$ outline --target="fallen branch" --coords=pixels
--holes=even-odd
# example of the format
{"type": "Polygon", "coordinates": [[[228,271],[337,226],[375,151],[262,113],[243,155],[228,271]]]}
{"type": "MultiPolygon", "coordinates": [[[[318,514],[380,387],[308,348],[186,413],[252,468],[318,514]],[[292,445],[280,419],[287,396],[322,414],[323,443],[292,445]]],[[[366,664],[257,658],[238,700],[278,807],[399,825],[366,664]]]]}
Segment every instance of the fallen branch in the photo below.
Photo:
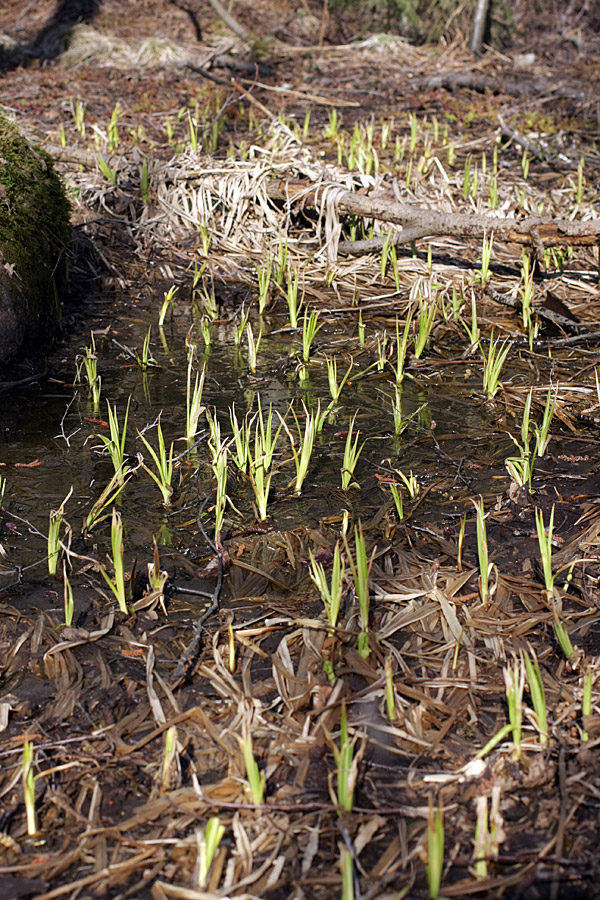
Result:
{"type": "MultiPolygon", "coordinates": [[[[338,213],[362,216],[402,226],[403,230],[393,237],[393,243],[401,245],[426,237],[447,236],[481,240],[484,235],[523,245],[531,244],[538,251],[546,247],[563,246],[595,246],[600,241],[600,220],[576,221],[533,216],[523,219],[511,217],[503,218],[465,213],[446,213],[394,201],[383,195],[368,196],[339,188],[323,186],[311,187],[299,182],[283,181],[269,185],[268,192],[271,199],[325,208],[331,199],[338,213]]],[[[357,251],[349,241],[341,245],[345,252],[361,254],[381,249],[381,240],[356,242],[357,251]]]]}

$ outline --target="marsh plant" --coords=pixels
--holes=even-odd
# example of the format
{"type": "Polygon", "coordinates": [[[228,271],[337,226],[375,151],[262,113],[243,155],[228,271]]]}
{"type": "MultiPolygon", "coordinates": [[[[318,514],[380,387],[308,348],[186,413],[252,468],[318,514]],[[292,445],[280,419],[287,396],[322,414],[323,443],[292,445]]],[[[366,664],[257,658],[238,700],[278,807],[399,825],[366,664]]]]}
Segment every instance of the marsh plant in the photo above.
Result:
{"type": "Polygon", "coordinates": [[[502,342],[494,341],[493,331],[490,336],[487,355],[484,353],[483,348],[479,345],[483,360],[483,389],[489,400],[494,398],[502,386],[500,379],[500,374],[509,352],[513,344],[507,339],[502,342]]]}
{"type": "Polygon", "coordinates": [[[63,560],[63,596],[64,622],[67,627],[71,626],[72,624],[74,612],[74,600],[72,587],[68,576],[66,562],[63,560]]]}
{"type": "Polygon", "coordinates": [[[339,748],[332,741],[332,747],[337,770],[336,780],[337,784],[336,797],[339,810],[348,813],[352,812],[357,775],[357,761],[354,755],[355,741],[350,739],[348,731],[346,705],[344,699],[341,706],[339,748]]]}
{"type": "Polygon", "coordinates": [[[84,372],[88,390],[88,394],[91,400],[94,409],[97,410],[99,406],[101,389],[101,379],[97,371],[97,358],[94,335],[91,331],[91,346],[85,348],[84,354],[78,357],[78,362],[76,378],[77,382],[81,380],[81,372],[84,372]]]}
{"type": "Polygon", "coordinates": [[[285,294],[288,310],[289,326],[294,329],[298,328],[298,321],[299,311],[303,301],[298,301],[299,279],[299,270],[296,268],[288,274],[287,289],[285,294]]]}
{"type": "Polygon", "coordinates": [[[151,334],[151,327],[150,325],[143,341],[141,354],[136,355],[136,360],[141,370],[145,372],[149,367],[157,364],[156,361],[152,355],[150,348],[151,334]]]}
{"type": "Polygon", "coordinates": [[[295,496],[300,496],[303,484],[307,476],[321,417],[319,400],[316,413],[311,413],[303,402],[304,418],[304,429],[302,429],[295,411],[292,406],[291,412],[296,425],[299,440],[295,441],[284,420],[280,415],[281,421],[289,437],[296,469],[296,476],[293,483],[295,496]]]}
{"type": "Polygon", "coordinates": [[[128,469],[125,478],[120,471],[114,472],[111,478],[92,507],[85,521],[83,530],[84,536],[88,536],[94,529],[99,524],[107,518],[109,509],[122,492],[127,482],[133,475],[136,469],[128,469]]]}
{"type": "Polygon", "coordinates": [[[59,559],[60,547],[60,532],[63,520],[66,505],[73,492],[73,486],[56,510],[51,510],[49,516],[49,522],[47,544],[48,552],[47,561],[49,574],[53,577],[56,573],[59,559]]]}
{"type": "Polygon", "coordinates": [[[339,542],[337,542],[334,549],[332,566],[330,579],[328,580],[324,565],[316,560],[311,550],[309,550],[310,562],[309,576],[319,591],[324,605],[331,634],[337,625],[344,586],[345,570],[344,559],[340,549],[339,542]]]}
{"type": "Polygon", "coordinates": [[[522,730],[523,694],[525,678],[525,667],[520,659],[515,658],[511,664],[503,668],[506,694],[513,745],[513,759],[520,760],[522,752],[521,742],[522,730]]]}
{"type": "Polygon", "coordinates": [[[308,309],[305,309],[302,328],[302,359],[305,366],[308,363],[310,358],[311,348],[315,338],[322,325],[318,323],[318,318],[319,314],[317,310],[312,310],[309,315],[308,309]]]}
{"type": "Polygon", "coordinates": [[[338,383],[338,378],[337,359],[335,358],[326,358],[329,393],[331,398],[331,406],[333,407],[338,401],[342,391],[352,371],[353,363],[351,362],[341,379],[338,383]]]}
{"type": "Polygon", "coordinates": [[[190,353],[188,358],[186,388],[186,421],[185,440],[188,445],[193,443],[198,431],[198,424],[200,417],[206,408],[202,405],[202,398],[205,380],[205,367],[203,367],[201,373],[196,372],[193,385],[192,386],[193,353],[190,353]]]}
{"type": "Polygon", "coordinates": [[[201,891],[206,888],[211,867],[217,851],[225,832],[225,827],[221,822],[219,816],[212,816],[208,820],[204,828],[196,833],[197,849],[197,858],[195,874],[195,879],[198,887],[201,891]]]}
{"type": "Polygon", "coordinates": [[[258,354],[263,335],[262,327],[260,330],[257,338],[255,339],[251,324],[248,321],[246,325],[246,330],[248,353],[247,359],[249,368],[252,374],[256,373],[258,361],[258,354]]]}
{"type": "Polygon", "coordinates": [[[251,423],[249,424],[247,415],[239,423],[237,416],[234,403],[230,409],[230,421],[233,435],[232,444],[235,451],[231,453],[231,457],[237,468],[242,472],[247,472],[250,456],[251,423]]]}
{"type": "Polygon", "coordinates": [[[547,709],[545,693],[541,672],[535,651],[531,648],[531,654],[526,651],[521,652],[527,675],[527,681],[533,707],[537,727],[539,734],[539,740],[542,747],[547,745],[548,739],[547,709]]]}
{"type": "Polygon", "coordinates": [[[163,300],[160,311],[159,312],[158,323],[159,329],[163,327],[167,314],[172,307],[174,298],[178,290],[177,286],[173,285],[164,293],[163,300]]]}
{"type": "Polygon", "coordinates": [[[264,799],[265,783],[266,785],[265,773],[260,771],[254,755],[252,739],[247,723],[243,729],[243,735],[241,739],[242,749],[246,772],[247,780],[247,789],[253,804],[257,806],[261,806],[264,799]]]}
{"type": "Polygon", "coordinates": [[[103,435],[97,435],[111,459],[117,480],[122,483],[129,470],[130,467],[125,464],[125,446],[130,403],[131,398],[129,397],[124,417],[122,427],[119,426],[116,404],[111,408],[110,402],[107,402],[108,414],[109,432],[110,438],[103,435]]]}
{"type": "MultiPolygon", "coordinates": [[[[584,725],[585,727],[585,717],[588,717],[592,715],[592,698],[593,676],[591,668],[588,668],[585,674],[584,679],[582,698],[582,715],[584,718],[584,725]]],[[[590,736],[584,726],[582,732],[582,741],[587,742],[590,736]]]]}
{"type": "Polygon", "coordinates": [[[272,405],[265,418],[259,399],[258,411],[255,418],[253,451],[249,449],[249,476],[255,497],[259,521],[264,521],[267,517],[267,505],[273,473],[272,468],[275,449],[283,424],[273,433],[272,416],[272,405]]]}
{"type": "Polygon", "coordinates": [[[478,502],[472,501],[476,511],[476,526],[477,544],[479,568],[479,590],[482,603],[485,605],[488,601],[490,594],[490,576],[492,572],[492,565],[489,561],[486,526],[483,500],[481,497],[478,502]]]}
{"type": "Polygon", "coordinates": [[[227,497],[227,475],[228,453],[228,442],[221,438],[220,426],[215,411],[212,416],[207,415],[210,433],[208,444],[211,455],[211,465],[216,481],[215,524],[215,541],[217,545],[222,527],[227,497]]]}
{"type": "Polygon", "coordinates": [[[258,282],[258,292],[259,314],[263,315],[269,304],[271,293],[272,264],[269,258],[264,267],[255,264],[258,282]]]}
{"type": "Polygon", "coordinates": [[[34,753],[34,746],[32,741],[25,739],[23,746],[23,751],[21,772],[27,827],[27,834],[31,837],[35,836],[38,832],[36,808],[35,803],[35,779],[33,771],[34,753]]]}
{"type": "Polygon", "coordinates": [[[558,392],[558,385],[553,393],[552,388],[548,389],[544,411],[541,424],[535,423],[533,427],[533,433],[535,437],[535,455],[540,458],[544,456],[546,450],[550,440],[549,429],[555,412],[558,392]]]}
{"type": "Polygon", "coordinates": [[[395,364],[392,364],[396,385],[400,386],[404,380],[410,330],[413,312],[409,311],[403,327],[402,335],[400,332],[400,323],[396,316],[396,359],[395,364]]]}
{"type": "Polygon", "coordinates": [[[442,806],[435,809],[430,801],[427,832],[427,854],[426,873],[430,900],[439,900],[444,865],[444,859],[445,839],[442,806]]]}
{"type": "Polygon", "coordinates": [[[437,312],[438,302],[437,296],[434,300],[429,301],[423,297],[419,298],[419,316],[417,324],[417,332],[415,336],[414,357],[419,360],[428,345],[435,321],[437,312]]]}
{"type": "Polygon", "coordinates": [[[354,528],[355,548],[355,553],[353,558],[346,539],[344,538],[347,556],[353,576],[355,596],[358,602],[361,632],[358,637],[358,651],[364,658],[370,654],[369,641],[369,620],[370,610],[369,577],[371,564],[368,560],[365,540],[361,522],[354,528]]]}
{"type": "Polygon", "coordinates": [[[559,592],[555,590],[555,574],[552,567],[552,547],[554,516],[555,508],[553,504],[549,519],[547,529],[544,524],[543,511],[537,508],[535,512],[536,528],[544,578],[546,600],[553,612],[553,627],[556,638],[566,658],[569,659],[573,656],[574,652],[570,637],[562,617],[562,606],[559,592]]]}
{"type": "Polygon", "coordinates": [[[359,446],[360,429],[354,435],[354,427],[357,413],[356,412],[349,425],[348,432],[346,438],[341,473],[341,484],[342,490],[347,491],[352,486],[359,487],[359,485],[352,481],[357,463],[364,447],[365,441],[359,446]]]}
{"type": "Polygon", "coordinates": [[[111,591],[117,600],[121,612],[125,614],[129,613],[127,605],[125,581],[124,560],[123,526],[121,516],[113,506],[111,528],[112,566],[113,564],[114,578],[110,576],[104,567],[100,567],[100,571],[111,591]]]}
{"type": "Polygon", "coordinates": [[[482,247],[480,268],[479,277],[482,289],[485,289],[490,276],[489,270],[491,259],[493,243],[493,234],[489,238],[484,234],[482,242],[482,247]]]}
{"type": "Polygon", "coordinates": [[[521,444],[513,435],[509,435],[520,454],[505,459],[505,466],[514,483],[521,487],[525,487],[531,493],[532,489],[533,467],[533,460],[530,447],[530,443],[532,390],[530,390],[525,401],[521,426],[521,444]]]}
{"type": "Polygon", "coordinates": [[[155,482],[160,490],[165,507],[170,505],[173,490],[172,486],[173,472],[173,458],[174,446],[171,442],[169,453],[167,453],[163,434],[159,416],[156,425],[158,442],[158,446],[157,450],[154,449],[143,434],[138,431],[138,436],[142,441],[153,461],[157,472],[152,471],[149,467],[142,462],[142,466],[155,482]]]}

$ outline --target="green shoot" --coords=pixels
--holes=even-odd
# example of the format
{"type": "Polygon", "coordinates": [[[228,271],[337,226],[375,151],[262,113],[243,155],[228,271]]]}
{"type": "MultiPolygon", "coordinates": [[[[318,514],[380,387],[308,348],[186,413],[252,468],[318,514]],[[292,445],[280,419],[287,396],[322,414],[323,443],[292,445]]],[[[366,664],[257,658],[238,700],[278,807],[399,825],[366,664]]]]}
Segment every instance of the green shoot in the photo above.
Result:
{"type": "Polygon", "coordinates": [[[364,347],[366,338],[366,327],[363,321],[362,312],[360,310],[358,321],[358,337],[360,346],[364,347]]]}
{"type": "Polygon", "coordinates": [[[395,470],[400,477],[408,492],[410,498],[413,502],[417,498],[420,492],[420,486],[411,469],[409,476],[406,476],[401,470],[395,470]]]}
{"type": "Polygon", "coordinates": [[[265,773],[260,771],[253,752],[253,748],[252,739],[248,727],[244,726],[243,735],[241,740],[248,784],[248,790],[253,804],[257,806],[261,806],[264,798],[265,782],[265,773]]]}
{"type": "Polygon", "coordinates": [[[64,614],[65,626],[69,627],[72,624],[74,612],[74,604],[73,591],[67,573],[66,562],[63,560],[63,592],[64,614]]]}
{"type": "Polygon", "coordinates": [[[328,582],[324,566],[314,558],[312,550],[309,550],[310,562],[309,576],[319,591],[324,605],[331,633],[337,624],[341,603],[345,573],[345,566],[338,541],[335,546],[330,582],[328,582]]]}
{"type": "Polygon", "coordinates": [[[263,334],[262,329],[259,332],[258,338],[255,340],[251,324],[248,322],[246,326],[246,331],[248,351],[248,366],[253,375],[256,373],[258,353],[263,334]]]}
{"type": "Polygon", "coordinates": [[[390,721],[395,721],[397,717],[396,704],[396,698],[393,679],[391,660],[390,656],[386,656],[384,669],[385,679],[385,702],[387,715],[390,721]]]}
{"type": "Polygon", "coordinates": [[[339,809],[348,813],[352,811],[357,772],[357,767],[354,763],[354,742],[349,737],[347,724],[346,703],[342,701],[340,720],[340,747],[332,745],[337,771],[337,801],[339,809]]]}
{"type": "Polygon", "coordinates": [[[109,427],[110,438],[103,435],[98,435],[110,457],[113,464],[114,471],[121,483],[128,472],[130,467],[124,464],[125,454],[125,445],[130,404],[130,399],[129,397],[123,422],[122,429],[120,429],[118,421],[116,405],[111,408],[110,402],[107,402],[109,427]]]}
{"type": "Polygon", "coordinates": [[[355,900],[354,883],[354,856],[352,850],[345,846],[339,841],[340,857],[340,865],[342,881],[342,887],[341,900],[355,900]]]}
{"type": "Polygon", "coordinates": [[[78,366],[76,378],[79,382],[81,375],[81,366],[85,372],[86,380],[88,388],[88,394],[91,398],[94,409],[98,409],[100,399],[101,385],[101,380],[97,372],[97,360],[94,335],[91,331],[91,346],[86,348],[83,356],[78,357],[78,366]]]}
{"type": "Polygon", "coordinates": [[[288,308],[289,324],[291,328],[298,329],[298,315],[301,304],[298,301],[299,275],[299,271],[297,268],[289,274],[287,284],[286,299],[288,308]]]}
{"type": "Polygon", "coordinates": [[[127,482],[135,470],[128,470],[125,479],[121,472],[115,472],[93,506],[85,521],[84,530],[84,534],[87,535],[93,531],[94,527],[106,518],[108,508],[116,499],[123,490],[127,482]]]}
{"type": "Polygon", "coordinates": [[[400,522],[404,517],[403,502],[402,497],[395,482],[390,482],[390,489],[394,503],[397,516],[400,522]]]}
{"type": "Polygon", "coordinates": [[[236,347],[239,347],[246,329],[250,312],[250,308],[245,308],[242,305],[239,315],[239,319],[235,326],[234,333],[234,342],[236,347]]]}
{"type": "Polygon", "coordinates": [[[121,112],[121,104],[117,101],[113,110],[108,128],[108,147],[109,153],[114,153],[118,146],[119,142],[118,120],[121,112]]]}
{"type": "Polygon", "coordinates": [[[555,411],[558,391],[558,385],[552,398],[552,388],[548,389],[545,407],[541,425],[534,424],[533,429],[536,445],[535,452],[538,457],[543,457],[547,448],[550,439],[549,434],[550,425],[555,411]]]}
{"type": "Polygon", "coordinates": [[[540,746],[546,746],[548,739],[547,712],[545,693],[541,673],[535,651],[531,651],[532,657],[526,650],[523,654],[529,689],[540,737],[540,746]]]}
{"type": "Polygon", "coordinates": [[[243,419],[240,425],[238,422],[234,403],[230,410],[230,419],[233,435],[233,442],[236,452],[232,454],[232,459],[239,470],[243,472],[247,472],[250,455],[250,429],[248,425],[247,419],[243,419]]]}
{"type": "Polygon", "coordinates": [[[555,613],[555,618],[553,624],[554,633],[558,643],[566,658],[569,659],[574,655],[574,649],[569,634],[563,621],[555,613]]]}
{"type": "Polygon", "coordinates": [[[358,641],[358,650],[362,656],[366,657],[370,654],[369,641],[369,615],[370,611],[369,580],[370,564],[367,558],[366,545],[361,522],[354,528],[355,544],[355,559],[351,554],[346,540],[346,550],[353,577],[355,595],[358,601],[360,617],[361,632],[358,641]]]}
{"type": "Polygon", "coordinates": [[[479,569],[480,573],[479,578],[479,588],[482,604],[486,604],[489,598],[489,580],[492,569],[492,565],[489,561],[484,508],[482,497],[478,502],[472,501],[476,511],[476,526],[479,569]]]}
{"type": "Polygon", "coordinates": [[[173,441],[171,444],[169,454],[167,455],[164,439],[159,418],[157,423],[158,451],[153,448],[141,432],[138,431],[138,435],[144,444],[150,455],[156,467],[156,473],[151,470],[142,462],[142,466],[147,473],[151,476],[159,488],[163,499],[163,504],[166,506],[170,505],[171,497],[173,491],[172,487],[173,467],[173,441]]]}
{"type": "Polygon", "coordinates": [[[462,323],[466,331],[470,341],[471,348],[474,348],[478,346],[480,339],[480,331],[478,323],[476,300],[474,291],[471,291],[471,323],[469,326],[463,318],[462,323]]]}
{"type": "Polygon", "coordinates": [[[71,98],[70,104],[71,112],[75,126],[81,137],[85,139],[86,135],[85,114],[86,104],[80,99],[71,98]]]}
{"type": "Polygon", "coordinates": [[[489,399],[493,398],[502,386],[500,380],[500,374],[512,345],[507,338],[502,344],[494,342],[493,333],[492,331],[490,338],[487,356],[484,353],[480,343],[479,347],[482,353],[483,361],[483,389],[489,399]]]}
{"type": "Polygon", "coordinates": [[[413,313],[409,311],[403,328],[402,336],[400,336],[400,326],[398,318],[396,316],[396,365],[392,366],[394,373],[396,385],[400,386],[405,376],[405,368],[408,346],[409,332],[413,313]]]}
{"type": "Polygon", "coordinates": [[[431,302],[427,302],[422,296],[419,301],[419,317],[417,329],[417,334],[415,337],[415,344],[414,355],[419,360],[427,345],[432,331],[436,316],[438,303],[437,298],[431,302]]]}
{"type": "Polygon", "coordinates": [[[215,540],[217,544],[222,527],[227,496],[227,471],[228,449],[227,442],[221,440],[220,427],[215,412],[214,416],[206,415],[211,434],[208,444],[212,458],[212,467],[216,482],[215,523],[215,540]]]}
{"type": "Polygon", "coordinates": [[[30,837],[34,836],[38,833],[37,820],[35,805],[35,780],[33,772],[34,744],[26,739],[23,746],[23,753],[21,773],[24,797],[24,803],[26,812],[27,832],[30,837]]]}
{"type": "MultiPolygon", "coordinates": [[[[584,717],[588,717],[592,715],[592,689],[593,683],[592,670],[588,668],[585,675],[582,702],[582,716],[584,717]]],[[[589,734],[584,727],[582,731],[582,741],[587,742],[589,739],[589,734]]],[[[585,718],[584,719],[584,725],[585,727],[585,718]]]]}
{"type": "Polygon", "coordinates": [[[114,579],[110,577],[105,568],[101,566],[100,571],[106,582],[117,600],[121,612],[125,614],[129,613],[127,605],[126,595],[124,565],[123,527],[121,516],[113,506],[111,528],[112,561],[114,572],[114,579]]]}
{"type": "Polygon", "coordinates": [[[514,760],[521,759],[522,709],[522,700],[524,685],[524,675],[525,669],[520,660],[514,659],[512,665],[505,666],[503,670],[509,715],[509,719],[514,747],[514,760]]]}
{"type": "Polygon", "coordinates": [[[352,481],[358,459],[364,447],[364,440],[360,447],[358,446],[360,434],[360,430],[357,430],[354,436],[353,431],[357,414],[355,414],[349,425],[348,431],[345,444],[341,474],[341,482],[342,490],[347,491],[351,487],[360,487],[357,483],[352,481]]]}
{"type": "Polygon", "coordinates": [[[302,358],[305,365],[307,364],[310,358],[311,347],[316,335],[322,326],[318,324],[318,311],[312,310],[309,317],[308,310],[305,309],[303,318],[302,341],[302,358]]]}
{"type": "Polygon", "coordinates": [[[351,362],[346,372],[343,376],[340,383],[338,385],[337,374],[337,362],[336,358],[326,358],[329,391],[332,399],[332,405],[336,404],[341,394],[342,390],[348,379],[352,371],[353,363],[351,362]]]}
{"type": "Polygon", "coordinates": [[[212,816],[207,822],[203,831],[197,833],[197,860],[196,867],[198,887],[202,890],[206,888],[210,869],[220,843],[225,833],[225,826],[221,824],[219,816],[212,816]]]}
{"type": "Polygon", "coordinates": [[[201,373],[196,373],[193,388],[192,385],[192,376],[193,354],[189,354],[187,370],[186,401],[186,422],[185,439],[188,445],[192,444],[197,433],[199,419],[205,408],[202,404],[202,397],[205,380],[205,368],[204,366],[201,373]]]}
{"type": "Polygon", "coordinates": [[[489,238],[484,234],[482,243],[481,262],[481,266],[479,276],[482,288],[485,289],[490,276],[489,269],[493,244],[493,234],[489,238]]]}
{"type": "Polygon", "coordinates": [[[150,325],[143,342],[141,355],[137,355],[136,358],[138,364],[141,370],[145,372],[151,365],[156,365],[156,361],[153,357],[150,350],[151,327],[150,325]]]}
{"type": "Polygon", "coordinates": [[[296,467],[296,476],[294,482],[294,495],[300,496],[303,482],[305,481],[308,471],[316,437],[320,416],[320,402],[319,400],[316,413],[310,413],[304,403],[305,423],[303,434],[295,411],[292,407],[292,412],[297,428],[300,446],[300,453],[296,448],[294,440],[282,418],[281,420],[289,436],[296,467]]]}
{"type": "Polygon", "coordinates": [[[162,328],[167,314],[172,305],[175,295],[178,290],[178,286],[173,285],[164,293],[164,297],[159,314],[158,323],[159,328],[162,328]]]}
{"type": "Polygon", "coordinates": [[[438,900],[439,896],[444,865],[444,852],[445,838],[443,820],[443,811],[441,807],[435,810],[430,802],[427,833],[427,856],[426,873],[430,900],[438,900]]]}
{"type": "Polygon", "coordinates": [[[73,492],[73,486],[56,510],[51,510],[49,516],[49,525],[47,542],[48,552],[47,562],[48,566],[48,572],[52,577],[56,574],[59,556],[60,546],[60,531],[64,515],[65,507],[73,492]]]}
{"type": "Polygon", "coordinates": [[[543,515],[542,510],[536,508],[535,512],[536,526],[538,541],[542,563],[546,593],[548,602],[552,603],[555,576],[552,571],[552,537],[555,507],[553,506],[551,512],[547,532],[544,526],[543,515]]]}
{"type": "Polygon", "coordinates": [[[262,315],[266,310],[269,302],[271,290],[272,265],[269,258],[264,268],[255,263],[257,273],[259,296],[259,314],[262,315]]]}
{"type": "Polygon", "coordinates": [[[99,169],[106,179],[108,181],[114,186],[116,185],[117,174],[116,169],[112,169],[102,155],[98,154],[96,161],[99,169]]]}

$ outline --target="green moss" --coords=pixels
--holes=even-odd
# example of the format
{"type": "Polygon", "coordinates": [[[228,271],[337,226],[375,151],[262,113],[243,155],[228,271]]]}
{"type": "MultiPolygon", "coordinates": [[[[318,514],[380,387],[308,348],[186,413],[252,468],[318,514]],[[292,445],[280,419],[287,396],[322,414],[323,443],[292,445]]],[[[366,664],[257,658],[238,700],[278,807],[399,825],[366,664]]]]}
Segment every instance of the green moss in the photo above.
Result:
{"type": "Polygon", "coordinates": [[[19,133],[15,125],[0,114],[0,249],[7,263],[15,267],[13,277],[17,279],[24,301],[39,318],[41,327],[49,319],[56,318],[55,292],[66,284],[67,266],[67,250],[70,240],[70,207],[61,182],[54,169],[51,158],[42,150],[34,150],[19,133]]]}

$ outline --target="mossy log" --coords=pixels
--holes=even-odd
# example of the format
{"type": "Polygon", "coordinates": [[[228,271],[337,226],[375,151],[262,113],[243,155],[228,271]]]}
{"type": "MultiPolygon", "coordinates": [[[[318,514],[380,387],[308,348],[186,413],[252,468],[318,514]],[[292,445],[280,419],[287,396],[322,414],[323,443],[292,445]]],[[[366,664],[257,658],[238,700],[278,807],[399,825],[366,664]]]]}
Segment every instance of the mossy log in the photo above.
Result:
{"type": "Polygon", "coordinates": [[[18,354],[37,350],[44,339],[55,329],[60,317],[60,298],[67,284],[67,253],[71,237],[70,208],[63,186],[48,155],[42,151],[31,147],[12,122],[0,115],[0,367],[18,354]]]}

